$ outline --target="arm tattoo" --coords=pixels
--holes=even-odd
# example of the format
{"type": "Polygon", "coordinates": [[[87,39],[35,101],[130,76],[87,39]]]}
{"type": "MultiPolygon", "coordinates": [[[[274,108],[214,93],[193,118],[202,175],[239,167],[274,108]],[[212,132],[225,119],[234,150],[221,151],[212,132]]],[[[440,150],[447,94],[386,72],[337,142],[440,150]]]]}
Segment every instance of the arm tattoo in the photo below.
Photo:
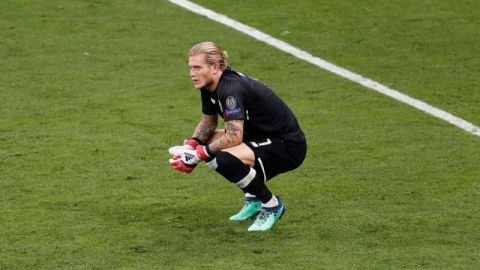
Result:
{"type": "Polygon", "coordinates": [[[219,139],[213,142],[209,145],[209,149],[214,153],[216,153],[221,150],[227,148],[232,147],[238,145],[242,142],[243,138],[243,126],[244,120],[233,120],[225,122],[225,134],[219,139]]]}
{"type": "Polygon", "coordinates": [[[204,143],[208,142],[215,132],[215,130],[218,124],[218,116],[216,115],[203,115],[203,117],[195,129],[193,136],[199,139],[204,143]]]}

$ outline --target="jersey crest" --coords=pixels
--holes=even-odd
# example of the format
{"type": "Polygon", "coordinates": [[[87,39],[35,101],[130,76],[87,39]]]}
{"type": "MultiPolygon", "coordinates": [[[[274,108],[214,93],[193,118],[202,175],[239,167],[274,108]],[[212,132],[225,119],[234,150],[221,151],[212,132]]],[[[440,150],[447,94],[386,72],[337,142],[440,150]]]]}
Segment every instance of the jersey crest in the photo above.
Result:
{"type": "Polygon", "coordinates": [[[228,96],[226,99],[225,103],[227,108],[224,113],[225,116],[230,117],[236,117],[240,116],[242,112],[241,108],[238,108],[237,105],[237,100],[232,96],[228,96]]]}
{"type": "Polygon", "coordinates": [[[232,96],[228,96],[226,100],[226,104],[227,108],[231,110],[235,109],[235,108],[237,104],[237,103],[236,99],[232,96]]]}

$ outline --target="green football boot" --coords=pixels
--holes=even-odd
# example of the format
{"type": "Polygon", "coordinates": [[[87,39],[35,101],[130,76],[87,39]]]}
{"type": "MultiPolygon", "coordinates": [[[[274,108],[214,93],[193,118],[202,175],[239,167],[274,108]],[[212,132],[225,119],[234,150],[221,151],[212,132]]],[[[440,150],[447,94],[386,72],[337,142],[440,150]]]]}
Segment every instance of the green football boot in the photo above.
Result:
{"type": "Polygon", "coordinates": [[[283,203],[280,199],[281,198],[277,197],[279,204],[278,206],[270,208],[263,207],[260,212],[257,216],[255,221],[254,222],[248,229],[248,231],[266,231],[272,228],[273,225],[284,215],[285,211],[285,207],[283,203]]]}
{"type": "Polygon", "coordinates": [[[242,221],[247,220],[252,218],[258,214],[262,208],[262,203],[256,198],[251,198],[247,197],[242,208],[238,213],[234,215],[229,218],[231,221],[242,221]]]}

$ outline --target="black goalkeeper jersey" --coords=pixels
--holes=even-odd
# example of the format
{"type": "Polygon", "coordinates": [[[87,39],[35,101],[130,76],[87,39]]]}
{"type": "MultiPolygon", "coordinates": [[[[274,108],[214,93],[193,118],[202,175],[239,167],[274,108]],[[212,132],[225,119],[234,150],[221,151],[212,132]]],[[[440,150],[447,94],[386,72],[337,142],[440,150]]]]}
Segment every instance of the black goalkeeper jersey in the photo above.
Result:
{"type": "Polygon", "coordinates": [[[232,120],[244,120],[244,140],[248,140],[271,137],[276,137],[280,138],[288,134],[298,132],[300,128],[297,120],[293,113],[285,103],[268,87],[262,83],[232,69],[228,68],[223,72],[217,88],[214,92],[210,92],[206,89],[201,89],[202,112],[207,115],[214,115],[218,113],[226,122],[232,120]]]}

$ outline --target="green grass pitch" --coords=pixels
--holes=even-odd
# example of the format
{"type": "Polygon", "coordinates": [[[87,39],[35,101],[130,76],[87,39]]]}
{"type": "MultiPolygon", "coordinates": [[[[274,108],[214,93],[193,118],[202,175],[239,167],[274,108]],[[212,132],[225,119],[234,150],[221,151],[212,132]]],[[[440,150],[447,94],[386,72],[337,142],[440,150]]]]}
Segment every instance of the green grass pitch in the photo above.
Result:
{"type": "MultiPolygon", "coordinates": [[[[480,269],[480,139],[449,124],[301,61],[233,30],[182,9],[166,1],[48,0],[2,0],[0,9],[0,269],[440,269],[480,269]],[[191,175],[176,174],[168,165],[167,148],[190,136],[200,116],[199,97],[188,78],[187,51],[193,44],[206,40],[216,41],[227,50],[233,67],[270,85],[294,110],[308,138],[309,150],[305,163],[297,170],[274,179],[269,186],[286,201],[287,213],[271,232],[247,233],[248,223],[230,223],[227,218],[241,207],[241,192],[205,166],[201,166],[191,175]]],[[[263,31],[320,57],[443,109],[476,125],[480,124],[480,2],[470,0],[448,1],[313,1],[235,1],[203,0],[196,2],[263,31]]]]}

